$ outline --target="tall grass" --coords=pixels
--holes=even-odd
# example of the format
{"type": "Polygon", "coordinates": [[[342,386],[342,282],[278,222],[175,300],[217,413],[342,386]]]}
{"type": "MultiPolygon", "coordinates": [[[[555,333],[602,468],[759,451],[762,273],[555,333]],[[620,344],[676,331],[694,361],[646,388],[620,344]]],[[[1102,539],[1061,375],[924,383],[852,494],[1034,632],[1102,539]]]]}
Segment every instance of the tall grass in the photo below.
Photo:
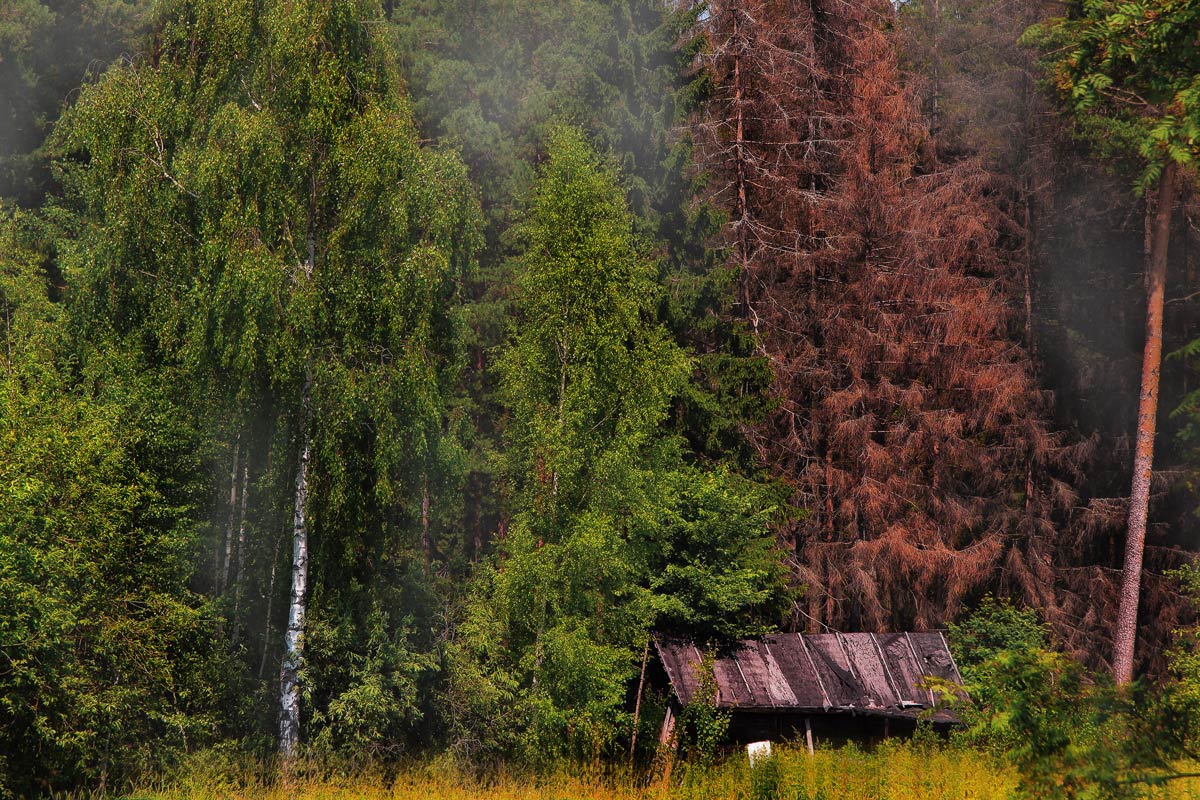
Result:
{"type": "Polygon", "coordinates": [[[714,767],[703,770],[680,765],[667,780],[637,780],[626,774],[565,769],[547,775],[498,775],[486,780],[474,779],[438,764],[412,766],[388,777],[374,774],[273,777],[259,769],[237,768],[201,758],[170,782],[129,795],[142,800],[725,800],[907,800],[919,798],[937,800],[997,800],[1008,797],[1017,780],[1014,772],[971,750],[895,742],[867,751],[852,746],[809,754],[801,748],[781,746],[767,765],[750,769],[744,753],[734,753],[714,767]]]}
{"type": "MultiPolygon", "coordinates": [[[[619,771],[568,769],[541,775],[501,774],[480,781],[438,762],[415,764],[392,775],[365,772],[338,775],[327,771],[285,779],[258,765],[237,765],[216,756],[201,756],[173,779],[128,795],[128,800],[425,800],[1000,800],[1011,797],[1019,779],[1013,768],[971,748],[892,741],[868,751],[854,746],[820,750],[812,757],[802,748],[778,745],[768,764],[751,769],[743,752],[736,752],[709,770],[678,765],[668,780],[644,780],[619,771]]],[[[1158,800],[1200,799],[1200,781],[1188,780],[1148,789],[1144,796],[1158,800]]]]}

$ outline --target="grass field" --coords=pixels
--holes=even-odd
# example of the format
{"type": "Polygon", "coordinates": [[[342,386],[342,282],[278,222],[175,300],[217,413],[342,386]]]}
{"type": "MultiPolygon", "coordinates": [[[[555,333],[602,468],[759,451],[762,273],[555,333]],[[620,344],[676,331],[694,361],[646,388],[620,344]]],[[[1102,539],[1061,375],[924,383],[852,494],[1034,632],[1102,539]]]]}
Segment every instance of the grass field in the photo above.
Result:
{"type": "Polygon", "coordinates": [[[669,780],[639,786],[627,776],[589,774],[584,770],[537,777],[503,776],[481,783],[448,770],[410,769],[387,781],[371,776],[307,778],[268,781],[198,765],[177,782],[128,795],[139,800],[353,800],[716,800],[724,798],[810,800],[907,800],[913,798],[992,800],[1008,797],[1017,780],[1014,773],[969,750],[916,747],[897,743],[866,752],[855,748],[820,751],[811,757],[802,749],[779,747],[770,766],[751,771],[744,756],[735,755],[708,771],[678,767],[669,780]]]}
{"type": "MultiPolygon", "coordinates": [[[[968,748],[930,747],[895,742],[867,751],[852,747],[818,751],[814,757],[795,747],[778,747],[770,767],[751,770],[741,753],[708,770],[677,768],[669,779],[641,785],[627,775],[589,774],[587,769],[560,772],[539,777],[508,775],[481,782],[435,766],[413,767],[387,779],[373,775],[307,777],[268,780],[210,761],[199,760],[181,779],[128,794],[128,800],[439,800],[998,800],[1011,797],[1018,780],[1014,770],[968,748]]],[[[1200,799],[1200,780],[1192,779],[1149,790],[1145,796],[1159,800],[1200,799]]]]}

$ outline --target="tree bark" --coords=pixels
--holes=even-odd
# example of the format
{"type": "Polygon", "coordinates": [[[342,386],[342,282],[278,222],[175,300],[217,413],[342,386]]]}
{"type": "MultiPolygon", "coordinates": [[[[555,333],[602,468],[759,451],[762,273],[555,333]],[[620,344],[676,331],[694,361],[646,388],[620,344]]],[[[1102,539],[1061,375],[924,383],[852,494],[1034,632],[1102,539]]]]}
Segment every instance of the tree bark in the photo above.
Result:
{"type": "Polygon", "coordinates": [[[1024,259],[1024,323],[1026,344],[1030,359],[1036,361],[1037,353],[1037,346],[1034,331],[1033,304],[1032,299],[1032,272],[1035,248],[1034,246],[1035,224],[1031,206],[1032,202],[1033,189],[1028,185],[1028,181],[1023,193],[1024,239],[1023,253],[1024,259]]]}
{"type": "Polygon", "coordinates": [[[304,630],[308,573],[308,530],[307,503],[309,490],[310,436],[308,429],[310,398],[310,378],[306,377],[303,393],[303,412],[301,425],[300,446],[296,472],[293,535],[292,581],[289,612],[280,675],[280,693],[281,709],[279,751],[286,760],[295,755],[300,733],[300,700],[301,688],[299,672],[303,663],[304,630]]]}
{"type": "Polygon", "coordinates": [[[735,153],[737,180],[737,199],[735,213],[738,229],[738,255],[740,270],[739,279],[742,295],[741,299],[746,315],[750,319],[756,338],[759,332],[759,320],[753,309],[751,296],[748,233],[748,206],[744,110],[744,98],[741,71],[741,57],[744,47],[741,31],[741,8],[736,5],[733,9],[733,39],[734,57],[733,68],[734,102],[736,123],[735,138],[735,153]]]}
{"type": "Polygon", "coordinates": [[[227,588],[232,556],[233,536],[237,511],[238,491],[237,479],[240,454],[240,434],[239,434],[233,455],[233,461],[230,477],[230,490],[227,521],[224,544],[224,556],[218,581],[217,590],[218,595],[223,594],[227,588]]]}
{"type": "Polygon", "coordinates": [[[652,638],[648,637],[645,645],[635,703],[629,759],[630,768],[632,767],[635,754],[639,722],[640,720],[640,707],[644,688],[649,652],[652,638]]]}
{"type": "Polygon", "coordinates": [[[238,515],[237,558],[237,566],[234,591],[235,599],[232,620],[231,647],[236,648],[239,638],[239,634],[241,603],[245,573],[246,519],[248,487],[249,483],[249,461],[247,457],[243,462],[238,515]]]}
{"type": "Polygon", "coordinates": [[[926,12],[929,16],[932,32],[931,82],[932,86],[930,128],[931,132],[936,132],[939,126],[940,104],[940,32],[941,23],[940,16],[940,5],[939,0],[926,0],[926,12]]]}
{"type": "Polygon", "coordinates": [[[1150,252],[1146,270],[1147,300],[1146,329],[1127,536],[1122,574],[1120,602],[1114,639],[1113,675],[1118,684],[1128,684],[1132,679],[1141,576],[1151,480],[1162,348],[1163,310],[1171,219],[1175,203],[1177,172],[1176,166],[1172,160],[1164,169],[1158,188],[1158,200],[1153,223],[1150,252]]]}
{"type": "Polygon", "coordinates": [[[423,481],[422,487],[421,504],[422,546],[426,573],[431,566],[433,557],[430,524],[430,496],[427,476],[423,481]]]}
{"type": "Polygon", "coordinates": [[[277,567],[279,560],[279,550],[282,537],[278,537],[275,543],[266,598],[267,602],[266,612],[264,616],[264,629],[261,641],[261,657],[258,672],[258,678],[263,680],[269,649],[269,645],[273,632],[273,604],[276,588],[277,567]]]}

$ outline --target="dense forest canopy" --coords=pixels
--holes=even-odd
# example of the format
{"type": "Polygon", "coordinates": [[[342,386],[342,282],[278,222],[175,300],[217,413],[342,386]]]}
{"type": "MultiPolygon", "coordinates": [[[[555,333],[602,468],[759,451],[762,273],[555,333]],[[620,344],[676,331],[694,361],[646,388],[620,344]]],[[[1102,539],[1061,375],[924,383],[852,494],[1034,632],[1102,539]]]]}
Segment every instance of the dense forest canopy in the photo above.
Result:
{"type": "Polygon", "coordinates": [[[987,635],[1064,659],[1124,682],[1184,680],[1173,632],[1194,622],[1187,566],[1196,550],[1200,233],[1200,8],[1193,0],[878,0],[559,0],[0,0],[0,798],[129,785],[210,747],[256,756],[387,764],[412,754],[446,753],[462,767],[653,757],[666,697],[642,690],[652,636],[667,632],[716,650],[736,638],[774,631],[960,630],[975,664],[996,652],[987,635]]]}

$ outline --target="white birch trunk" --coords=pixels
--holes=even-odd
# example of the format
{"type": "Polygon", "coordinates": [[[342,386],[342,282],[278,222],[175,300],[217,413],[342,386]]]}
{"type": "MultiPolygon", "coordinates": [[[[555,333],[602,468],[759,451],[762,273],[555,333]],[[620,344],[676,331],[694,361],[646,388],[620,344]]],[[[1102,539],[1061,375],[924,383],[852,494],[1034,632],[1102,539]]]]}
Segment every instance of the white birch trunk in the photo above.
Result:
{"type": "Polygon", "coordinates": [[[295,483],[295,503],[294,507],[292,577],[289,614],[284,643],[284,653],[280,674],[280,695],[281,709],[279,751],[286,760],[295,756],[300,734],[300,703],[301,687],[299,674],[303,661],[304,633],[308,571],[308,524],[307,520],[308,476],[311,443],[308,428],[309,386],[306,380],[303,402],[304,411],[299,455],[295,483]]]}
{"type": "Polygon", "coordinates": [[[224,546],[224,558],[218,581],[217,594],[223,594],[228,586],[229,575],[232,556],[233,536],[237,511],[238,495],[237,479],[240,453],[240,434],[239,434],[233,457],[230,479],[230,491],[228,509],[228,514],[224,546]]]}

